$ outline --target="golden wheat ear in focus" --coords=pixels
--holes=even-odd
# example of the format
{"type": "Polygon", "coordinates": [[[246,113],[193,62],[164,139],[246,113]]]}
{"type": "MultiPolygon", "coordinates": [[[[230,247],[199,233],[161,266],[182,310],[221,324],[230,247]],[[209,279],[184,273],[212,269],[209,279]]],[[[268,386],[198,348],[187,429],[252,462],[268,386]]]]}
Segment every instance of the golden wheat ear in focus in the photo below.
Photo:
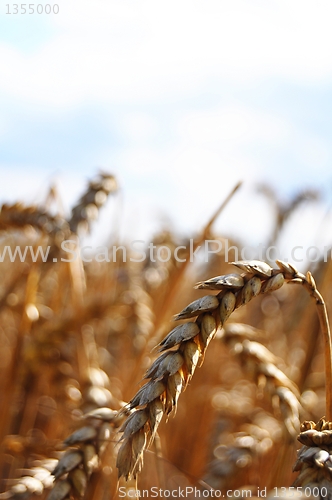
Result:
{"type": "MultiPolygon", "coordinates": [[[[322,328],[330,354],[330,345],[329,330],[324,302],[310,273],[305,276],[290,264],[277,260],[278,268],[274,269],[265,262],[255,261],[241,261],[232,263],[243,272],[237,275],[233,273],[199,282],[195,288],[220,292],[216,295],[207,295],[191,303],[175,316],[175,320],[190,320],[172,330],[159,344],[159,349],[162,353],[154,362],[146,374],[147,381],[128,404],[131,414],[120,429],[123,434],[121,438],[122,444],[118,452],[117,465],[119,472],[119,477],[123,476],[127,479],[136,477],[143,467],[143,452],[153,440],[163,416],[175,412],[180,394],[184,391],[193,375],[198,363],[203,360],[207,346],[214,337],[218,329],[223,326],[234,310],[248,303],[256,296],[277,290],[286,282],[302,284],[316,301],[322,328]]],[[[331,365],[327,362],[328,381],[331,381],[331,365]]],[[[330,401],[328,396],[327,404],[330,409],[330,401]]]]}

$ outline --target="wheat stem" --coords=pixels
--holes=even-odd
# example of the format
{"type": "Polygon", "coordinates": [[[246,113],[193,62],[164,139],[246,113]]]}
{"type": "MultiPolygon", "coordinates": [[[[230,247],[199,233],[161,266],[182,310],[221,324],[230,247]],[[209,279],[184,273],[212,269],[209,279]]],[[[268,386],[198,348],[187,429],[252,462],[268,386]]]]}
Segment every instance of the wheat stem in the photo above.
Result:
{"type": "Polygon", "coordinates": [[[326,415],[328,420],[331,421],[332,419],[332,401],[331,397],[332,375],[332,359],[331,361],[332,347],[331,336],[326,306],[324,301],[320,293],[316,289],[316,293],[314,296],[316,303],[319,320],[321,329],[324,339],[325,349],[324,348],[325,361],[326,383],[326,415]]]}
{"type": "Polygon", "coordinates": [[[328,421],[332,420],[332,403],[331,396],[332,374],[332,361],[331,357],[332,353],[332,344],[329,323],[326,306],[323,297],[317,289],[315,281],[309,270],[306,275],[306,276],[296,271],[295,267],[280,261],[276,261],[279,266],[285,271],[285,278],[288,279],[287,271],[291,269],[293,276],[290,282],[300,282],[305,287],[316,302],[317,311],[324,342],[325,369],[326,383],[326,414],[328,421]]]}

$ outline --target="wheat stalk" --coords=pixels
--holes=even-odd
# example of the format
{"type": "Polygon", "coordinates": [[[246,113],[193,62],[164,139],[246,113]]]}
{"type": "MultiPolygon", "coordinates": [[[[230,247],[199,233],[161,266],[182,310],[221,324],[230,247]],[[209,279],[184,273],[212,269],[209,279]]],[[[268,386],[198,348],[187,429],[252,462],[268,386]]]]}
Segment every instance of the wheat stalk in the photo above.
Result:
{"type": "MultiPolygon", "coordinates": [[[[143,465],[143,453],[153,440],[163,416],[167,416],[176,409],[179,396],[187,386],[199,361],[203,361],[206,348],[215,335],[218,328],[222,326],[236,308],[246,304],[257,295],[277,290],[286,282],[300,283],[307,288],[316,301],[322,328],[330,354],[330,338],[325,305],[310,273],[305,276],[297,271],[292,265],[277,260],[279,269],[272,269],[267,263],[256,261],[242,261],[233,263],[242,270],[242,274],[231,274],[210,279],[197,284],[196,288],[220,291],[217,295],[208,295],[196,300],[175,316],[175,320],[196,318],[196,320],[185,323],[173,329],[159,344],[159,351],[163,353],[156,359],[144,377],[150,379],[137,393],[127,406],[131,413],[120,430],[123,434],[121,438],[122,444],[118,452],[117,463],[119,477],[136,478],[143,465]]],[[[331,363],[326,362],[328,378],[327,382],[331,381],[331,363]]],[[[330,399],[327,397],[327,406],[330,413],[330,399]]]]}

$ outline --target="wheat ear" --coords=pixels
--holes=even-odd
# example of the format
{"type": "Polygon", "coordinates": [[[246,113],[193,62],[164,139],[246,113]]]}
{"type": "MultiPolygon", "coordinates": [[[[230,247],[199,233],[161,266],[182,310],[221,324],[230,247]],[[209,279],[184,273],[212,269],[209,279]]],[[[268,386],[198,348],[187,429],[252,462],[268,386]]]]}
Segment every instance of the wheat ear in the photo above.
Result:
{"type": "Polygon", "coordinates": [[[213,457],[211,461],[208,465],[206,473],[203,478],[204,482],[214,489],[221,489],[238,486],[237,481],[241,470],[253,468],[257,468],[258,464],[258,460],[264,460],[264,466],[271,466],[270,457],[273,450],[277,449],[282,436],[282,424],[267,412],[261,409],[257,413],[257,407],[248,415],[246,415],[246,422],[238,423],[238,415],[232,412],[228,419],[222,414],[215,429],[223,429],[214,434],[214,443],[220,443],[214,446],[213,457]],[[238,424],[236,432],[229,432],[229,427],[234,423],[238,424]]]}
{"type": "Polygon", "coordinates": [[[304,445],[298,452],[298,458],[293,467],[293,471],[299,471],[299,474],[292,486],[302,488],[306,493],[309,489],[316,498],[325,499],[332,499],[332,422],[326,421],[323,417],[316,423],[310,421],[306,421],[301,424],[300,433],[297,439],[304,445]]]}
{"type": "Polygon", "coordinates": [[[33,205],[31,206],[26,206],[21,203],[16,203],[12,205],[3,204],[0,210],[0,231],[7,231],[16,228],[23,228],[26,226],[31,226],[45,234],[54,236],[61,232],[64,238],[69,237],[70,234],[69,225],[67,221],[59,215],[53,216],[44,209],[33,205]]]}
{"type": "Polygon", "coordinates": [[[45,489],[51,489],[46,500],[62,500],[69,497],[82,498],[86,492],[89,482],[92,473],[99,469],[105,451],[116,428],[120,425],[125,416],[107,407],[93,410],[82,417],[87,421],[85,426],[81,427],[66,438],[63,444],[64,450],[58,459],[46,459],[36,462],[34,467],[25,470],[26,474],[15,480],[13,486],[7,491],[0,494],[0,499],[25,500],[36,494],[41,495],[45,489]]]}
{"type": "Polygon", "coordinates": [[[101,172],[96,180],[90,181],[86,191],[72,210],[72,215],[69,221],[69,225],[72,232],[75,233],[82,229],[85,233],[90,230],[91,222],[98,217],[99,210],[106,201],[109,194],[116,192],[117,188],[116,180],[114,176],[108,173],[101,172]]]}
{"type": "MultiPolygon", "coordinates": [[[[205,350],[216,333],[217,329],[222,326],[236,308],[246,304],[257,295],[278,290],[286,281],[303,284],[315,299],[317,304],[322,328],[330,351],[331,343],[325,305],[310,273],[305,276],[297,271],[291,264],[277,261],[279,269],[274,269],[264,262],[256,261],[241,261],[233,263],[244,272],[240,274],[231,274],[210,279],[196,284],[197,289],[219,290],[219,294],[205,296],[193,302],[175,316],[175,320],[197,319],[176,327],[159,343],[159,350],[162,354],[154,362],[144,377],[150,379],[137,393],[127,406],[132,412],[120,429],[123,434],[121,438],[122,444],[118,452],[117,463],[119,477],[136,478],[142,467],[144,450],[152,442],[164,414],[168,415],[176,409],[179,396],[187,386],[199,361],[204,359],[205,350]]],[[[329,372],[327,382],[331,380],[331,360],[325,364],[329,372]]],[[[330,400],[328,399],[328,409],[330,409],[330,400]]]]}

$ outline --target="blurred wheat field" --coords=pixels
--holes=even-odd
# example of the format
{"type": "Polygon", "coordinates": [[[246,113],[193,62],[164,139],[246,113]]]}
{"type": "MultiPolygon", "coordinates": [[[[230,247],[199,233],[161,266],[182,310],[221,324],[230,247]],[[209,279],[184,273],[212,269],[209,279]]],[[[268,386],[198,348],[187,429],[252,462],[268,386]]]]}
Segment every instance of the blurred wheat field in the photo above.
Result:
{"type": "MultiPolygon", "coordinates": [[[[239,271],[226,261],[222,251],[196,266],[188,262],[188,240],[162,230],[154,237],[155,255],[161,247],[169,248],[173,257],[175,247],[182,246],[181,260],[148,258],[136,263],[122,257],[120,249],[116,260],[83,262],[80,258],[70,260],[68,252],[79,249],[79,237],[88,231],[109,197],[116,193],[117,185],[114,176],[102,172],[89,186],[67,219],[45,206],[2,205],[0,216],[0,251],[3,256],[5,247],[50,248],[46,261],[32,259],[29,251],[23,263],[18,257],[12,263],[7,252],[0,266],[0,389],[1,393],[0,440],[1,498],[25,499],[30,498],[106,500],[111,498],[132,497],[145,490],[153,497],[162,497],[165,492],[187,488],[187,498],[196,498],[199,492],[231,492],[250,491],[253,497],[266,488],[268,495],[293,484],[298,474],[292,471],[300,445],[297,438],[302,420],[318,422],[325,414],[324,344],[314,303],[303,287],[286,285],[271,293],[257,295],[249,304],[235,310],[223,329],[219,328],[204,355],[197,359],[199,365],[178,402],[172,403],[168,420],[163,419],[144,457],[144,465],[138,475],[122,473],[118,479],[117,458],[122,432],[126,432],[134,407],[125,406],[139,390],[146,372],[158,357],[156,346],[177,325],[172,318],[190,303],[206,295],[205,289],[194,289],[195,283],[239,271]]],[[[312,272],[329,311],[332,306],[330,283],[331,260],[316,265],[312,272]]],[[[301,194],[287,207],[280,207],[272,233],[272,243],[283,230],[283,223],[301,202],[315,199],[315,193],[301,194]]],[[[227,235],[214,234],[213,223],[220,209],[194,239],[196,246],[208,239],[223,240],[227,235]]],[[[312,453],[306,463],[313,457],[325,476],[314,475],[315,481],[330,481],[329,457],[322,462],[312,453]]],[[[166,409],[158,406],[156,414],[161,415],[166,409]]],[[[331,430],[322,424],[316,431],[331,430]]],[[[54,194],[51,190],[49,200],[54,205],[54,194]]],[[[323,451],[328,452],[330,447],[323,443],[323,451]]],[[[264,188],[270,198],[274,194],[264,188]]]]}

